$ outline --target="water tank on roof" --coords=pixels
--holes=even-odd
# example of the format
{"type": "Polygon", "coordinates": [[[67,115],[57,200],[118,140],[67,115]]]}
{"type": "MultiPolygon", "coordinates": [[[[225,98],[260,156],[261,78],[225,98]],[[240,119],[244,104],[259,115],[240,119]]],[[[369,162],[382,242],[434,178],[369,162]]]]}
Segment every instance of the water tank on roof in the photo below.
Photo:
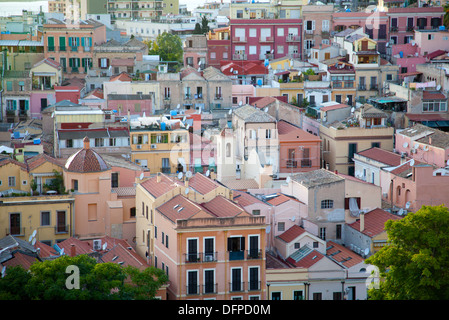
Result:
{"type": "Polygon", "coordinates": [[[177,110],[171,110],[170,113],[171,116],[176,116],[177,114],[177,110]]]}
{"type": "Polygon", "coordinates": [[[445,26],[443,25],[439,27],[439,30],[442,31],[446,30],[445,26]]]}
{"type": "Polygon", "coordinates": [[[399,52],[400,58],[403,58],[403,51],[401,51],[399,52]]]}
{"type": "Polygon", "coordinates": [[[163,122],[161,124],[161,130],[164,130],[162,131],[166,130],[166,124],[167,123],[163,122]]]}

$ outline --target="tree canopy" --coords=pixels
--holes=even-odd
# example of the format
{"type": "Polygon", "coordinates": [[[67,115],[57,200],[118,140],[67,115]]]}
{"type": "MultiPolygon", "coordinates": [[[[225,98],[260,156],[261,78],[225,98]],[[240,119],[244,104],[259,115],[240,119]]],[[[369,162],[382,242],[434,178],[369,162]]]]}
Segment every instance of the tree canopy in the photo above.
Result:
{"type": "Polygon", "coordinates": [[[415,213],[410,213],[401,220],[390,220],[385,223],[385,229],[387,233],[389,244],[364,261],[375,266],[379,269],[381,279],[379,288],[369,290],[369,299],[388,300],[426,300],[449,299],[449,210],[443,205],[438,206],[424,206],[415,213]]]}
{"type": "Polygon", "coordinates": [[[96,300],[118,300],[141,299],[153,299],[158,289],[168,280],[163,270],[152,267],[147,268],[143,271],[131,266],[123,267],[114,263],[97,263],[95,259],[86,255],[80,255],[75,257],[63,256],[54,260],[49,260],[34,263],[28,271],[19,266],[8,268],[5,277],[0,279],[0,299],[5,300],[96,300]],[[73,287],[70,278],[72,274],[67,267],[77,267],[77,279],[78,287],[73,287]]]}
{"type": "Polygon", "coordinates": [[[148,48],[148,55],[159,55],[162,62],[163,61],[169,61],[173,65],[183,64],[183,51],[182,42],[179,36],[170,33],[164,32],[157,36],[156,40],[143,41],[147,44],[148,48]]]}

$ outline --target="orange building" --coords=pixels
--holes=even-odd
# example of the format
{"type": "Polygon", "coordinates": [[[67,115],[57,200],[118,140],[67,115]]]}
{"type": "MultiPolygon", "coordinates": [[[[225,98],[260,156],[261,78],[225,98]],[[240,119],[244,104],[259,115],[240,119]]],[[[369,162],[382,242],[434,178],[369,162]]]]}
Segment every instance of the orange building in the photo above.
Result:
{"type": "Polygon", "coordinates": [[[93,63],[93,53],[95,46],[106,42],[106,26],[94,20],[81,20],[71,24],[55,19],[50,19],[43,25],[44,37],[44,54],[46,59],[52,59],[59,63],[63,70],[63,78],[70,78],[77,77],[81,74],[83,79],[88,69],[92,69],[93,63]]]}
{"type": "Polygon", "coordinates": [[[265,229],[266,225],[264,216],[255,216],[247,212],[239,205],[232,201],[232,192],[215,181],[197,172],[189,181],[177,181],[161,174],[142,182],[136,189],[136,202],[142,202],[142,215],[138,214],[137,226],[144,224],[139,219],[150,222],[153,228],[137,230],[137,252],[141,242],[146,244],[150,251],[145,254],[153,259],[152,265],[164,270],[169,275],[168,299],[178,299],[182,300],[193,299],[217,299],[221,300],[242,299],[266,299],[265,272],[265,229]],[[150,210],[143,210],[149,206],[150,210]]]}
{"type": "Polygon", "coordinates": [[[279,158],[280,174],[288,174],[315,170],[320,168],[320,148],[321,140],[319,137],[307,132],[300,128],[284,120],[279,120],[278,125],[279,143],[280,147],[279,154],[280,160],[279,158]]]}

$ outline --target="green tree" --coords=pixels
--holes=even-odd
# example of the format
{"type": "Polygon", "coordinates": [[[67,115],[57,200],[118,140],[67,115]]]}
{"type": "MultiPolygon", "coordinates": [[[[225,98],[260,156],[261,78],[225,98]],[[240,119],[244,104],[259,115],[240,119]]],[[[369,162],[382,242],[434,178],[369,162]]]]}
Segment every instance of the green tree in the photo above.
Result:
{"type": "Polygon", "coordinates": [[[150,267],[141,271],[133,267],[124,267],[114,263],[97,263],[95,259],[86,255],[79,255],[75,257],[63,256],[53,260],[49,260],[34,263],[30,268],[29,272],[20,267],[8,268],[5,278],[0,278],[0,299],[41,300],[117,300],[140,299],[152,299],[159,287],[167,281],[167,277],[162,270],[150,267]],[[76,278],[80,288],[71,288],[72,283],[70,278],[73,274],[69,267],[77,266],[76,278]]]}
{"type": "Polygon", "coordinates": [[[445,4],[443,8],[444,8],[445,13],[443,17],[443,25],[447,28],[449,28],[449,3],[447,4],[445,4]]]}
{"type": "Polygon", "coordinates": [[[20,266],[15,266],[13,267],[9,267],[6,274],[4,278],[0,278],[0,300],[29,300],[29,297],[23,289],[30,279],[31,275],[24,269],[20,266]]]}
{"type": "Polygon", "coordinates": [[[203,34],[201,25],[200,23],[196,23],[195,26],[195,30],[194,28],[193,34],[203,34]]]}
{"type": "Polygon", "coordinates": [[[201,25],[201,29],[203,34],[205,34],[209,32],[210,28],[208,25],[208,21],[209,22],[206,16],[203,16],[202,18],[201,25]]]}
{"type": "Polygon", "coordinates": [[[364,261],[378,267],[381,280],[378,288],[370,289],[369,294],[370,299],[393,300],[426,300],[449,299],[449,210],[443,205],[438,206],[424,206],[415,213],[410,213],[401,220],[390,220],[385,223],[385,229],[387,233],[389,244],[364,261]]]}
{"type": "Polygon", "coordinates": [[[162,34],[158,35],[155,41],[146,42],[149,49],[148,52],[149,55],[159,55],[162,62],[163,61],[168,61],[172,68],[172,69],[176,69],[177,65],[182,65],[183,61],[183,51],[182,42],[179,36],[170,33],[164,32],[162,34]]]}

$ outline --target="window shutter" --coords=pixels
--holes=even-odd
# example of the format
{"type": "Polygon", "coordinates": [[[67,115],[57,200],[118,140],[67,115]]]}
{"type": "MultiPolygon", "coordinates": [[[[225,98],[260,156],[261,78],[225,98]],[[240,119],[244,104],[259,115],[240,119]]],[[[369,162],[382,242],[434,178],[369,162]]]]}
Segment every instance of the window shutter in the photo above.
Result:
{"type": "Polygon", "coordinates": [[[227,251],[230,251],[231,245],[231,238],[228,238],[227,245],[227,251]]]}
{"type": "Polygon", "coordinates": [[[85,39],[83,36],[81,39],[81,46],[84,47],[85,45],[85,39]]]}
{"type": "Polygon", "coordinates": [[[25,110],[29,110],[29,101],[27,100],[25,100],[25,110]]]}
{"type": "Polygon", "coordinates": [[[73,58],[69,58],[69,67],[73,67],[73,58]]]}
{"type": "Polygon", "coordinates": [[[240,250],[243,251],[245,250],[245,239],[246,238],[242,237],[240,239],[240,250]]]}
{"type": "Polygon", "coordinates": [[[17,101],[15,100],[13,100],[13,110],[17,110],[17,101]]]}

